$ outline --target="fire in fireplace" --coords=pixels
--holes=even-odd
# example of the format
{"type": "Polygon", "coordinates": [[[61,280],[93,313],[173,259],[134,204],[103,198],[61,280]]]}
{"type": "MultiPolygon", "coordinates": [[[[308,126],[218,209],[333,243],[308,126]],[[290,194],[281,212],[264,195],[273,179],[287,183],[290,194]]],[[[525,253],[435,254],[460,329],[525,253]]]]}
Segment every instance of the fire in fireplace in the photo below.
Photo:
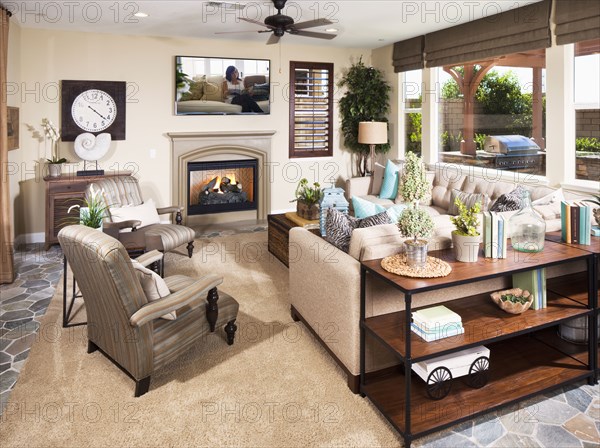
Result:
{"type": "Polygon", "coordinates": [[[257,209],[257,170],[258,164],[256,158],[247,160],[242,160],[207,162],[194,162],[188,163],[188,215],[194,215],[257,209]]]}

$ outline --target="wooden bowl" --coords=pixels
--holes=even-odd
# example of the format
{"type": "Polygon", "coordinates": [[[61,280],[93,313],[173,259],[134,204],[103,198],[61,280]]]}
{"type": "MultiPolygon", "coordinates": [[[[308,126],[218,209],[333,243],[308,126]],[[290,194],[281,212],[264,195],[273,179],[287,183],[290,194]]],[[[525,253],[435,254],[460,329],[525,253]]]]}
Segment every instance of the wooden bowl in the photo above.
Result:
{"type": "Polygon", "coordinates": [[[494,302],[503,310],[508,313],[513,314],[521,314],[529,308],[533,302],[533,296],[527,290],[523,290],[519,288],[512,288],[512,289],[495,292],[491,293],[491,297],[494,302]],[[502,301],[500,297],[507,294],[512,294],[517,296],[521,296],[528,297],[529,301],[525,303],[515,303],[508,301],[502,301]]]}

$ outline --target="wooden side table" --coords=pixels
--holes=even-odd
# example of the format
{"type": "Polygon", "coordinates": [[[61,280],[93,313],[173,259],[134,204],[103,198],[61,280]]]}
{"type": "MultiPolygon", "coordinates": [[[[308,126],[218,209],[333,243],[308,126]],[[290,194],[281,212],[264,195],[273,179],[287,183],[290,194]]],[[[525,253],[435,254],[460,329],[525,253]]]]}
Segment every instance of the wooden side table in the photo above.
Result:
{"type": "MultiPolygon", "coordinates": [[[[268,250],[287,267],[289,267],[289,230],[294,227],[300,227],[300,225],[287,218],[285,214],[272,214],[267,216],[268,226],[268,250]]],[[[310,231],[320,236],[320,231],[317,224],[316,228],[305,227],[310,231]]]]}
{"type": "Polygon", "coordinates": [[[103,178],[112,177],[131,176],[131,171],[115,171],[99,176],[77,176],[73,173],[56,177],[44,177],[46,196],[46,215],[45,238],[45,249],[47,250],[52,244],[58,244],[57,235],[59,231],[66,223],[69,216],[67,210],[73,205],[79,204],[81,199],[85,198],[85,192],[89,184],[93,183],[103,178]]]}

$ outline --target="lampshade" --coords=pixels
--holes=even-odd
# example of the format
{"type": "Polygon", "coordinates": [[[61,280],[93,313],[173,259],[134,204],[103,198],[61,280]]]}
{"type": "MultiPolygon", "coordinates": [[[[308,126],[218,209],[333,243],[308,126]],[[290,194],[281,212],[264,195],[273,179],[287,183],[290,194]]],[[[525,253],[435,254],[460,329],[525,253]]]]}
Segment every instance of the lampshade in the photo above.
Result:
{"type": "Polygon", "coordinates": [[[362,144],[384,144],[388,142],[387,127],[387,122],[360,122],[358,132],[358,142],[362,144]]]}

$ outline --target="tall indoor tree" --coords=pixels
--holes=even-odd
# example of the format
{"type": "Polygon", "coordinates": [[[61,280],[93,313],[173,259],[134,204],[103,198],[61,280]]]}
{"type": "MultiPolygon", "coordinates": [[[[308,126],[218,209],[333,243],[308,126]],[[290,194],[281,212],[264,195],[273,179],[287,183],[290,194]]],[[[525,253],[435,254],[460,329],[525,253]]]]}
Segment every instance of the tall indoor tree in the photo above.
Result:
{"type": "MultiPolygon", "coordinates": [[[[354,63],[343,78],[338,83],[338,87],[346,87],[346,92],[339,102],[339,108],[341,119],[341,128],[345,146],[355,155],[357,174],[364,177],[367,172],[367,163],[370,149],[368,145],[358,143],[358,130],[360,121],[367,121],[388,122],[387,115],[390,109],[389,96],[391,88],[385,80],[383,72],[373,67],[369,67],[364,64],[361,57],[358,62],[354,63]]],[[[389,142],[388,144],[377,145],[377,153],[387,153],[390,148],[389,142]]]]}

